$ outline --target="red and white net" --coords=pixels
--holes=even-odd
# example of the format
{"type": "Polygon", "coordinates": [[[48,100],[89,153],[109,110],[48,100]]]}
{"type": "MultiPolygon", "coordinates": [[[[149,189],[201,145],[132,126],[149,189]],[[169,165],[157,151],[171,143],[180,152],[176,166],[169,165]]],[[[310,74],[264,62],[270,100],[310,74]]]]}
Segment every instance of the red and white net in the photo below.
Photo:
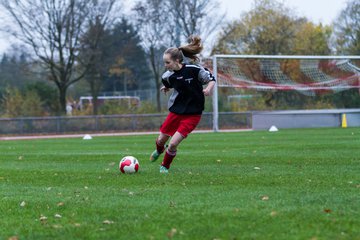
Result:
{"type": "MultiPolygon", "coordinates": [[[[307,95],[314,95],[320,93],[337,92],[355,88],[360,89],[360,60],[356,59],[315,59],[311,58],[289,59],[255,58],[220,58],[216,58],[217,64],[217,81],[219,87],[230,87],[246,89],[267,90],[295,90],[307,95]]],[[[205,66],[209,68],[213,71],[212,61],[205,61],[205,66]]]]}

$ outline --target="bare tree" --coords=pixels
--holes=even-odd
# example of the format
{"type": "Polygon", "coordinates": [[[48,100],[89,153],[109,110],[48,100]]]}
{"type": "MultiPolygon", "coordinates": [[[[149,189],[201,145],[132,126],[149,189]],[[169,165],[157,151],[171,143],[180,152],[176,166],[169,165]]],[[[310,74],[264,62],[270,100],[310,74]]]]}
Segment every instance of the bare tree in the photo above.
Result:
{"type": "Polygon", "coordinates": [[[342,10],[340,14],[337,18],[334,24],[334,32],[336,40],[336,48],[338,53],[342,54],[359,55],[360,53],[360,2],[357,0],[349,0],[346,5],[345,9],[342,10]]]}
{"type": "MultiPolygon", "coordinates": [[[[5,9],[11,20],[15,22],[15,27],[8,28],[7,31],[22,42],[30,46],[40,61],[46,68],[49,72],[49,79],[55,83],[59,91],[59,101],[62,109],[65,113],[66,103],[66,93],[69,86],[83,78],[88,68],[86,62],[79,62],[78,57],[80,46],[80,38],[86,30],[88,26],[89,20],[95,16],[101,19],[103,26],[108,20],[116,0],[101,0],[97,1],[77,0],[0,0],[0,5],[5,9]]],[[[90,56],[89,60],[93,60],[90,56]]]]}
{"type": "Polygon", "coordinates": [[[97,115],[98,111],[98,95],[102,86],[103,81],[104,77],[105,65],[106,60],[104,59],[106,54],[103,50],[106,43],[106,39],[108,34],[103,23],[99,17],[95,17],[94,22],[90,19],[89,27],[86,33],[82,36],[81,41],[81,47],[79,57],[79,61],[82,61],[85,68],[88,69],[84,77],[87,82],[88,82],[92,99],[93,115],[97,115]]]}
{"type": "Polygon", "coordinates": [[[225,18],[225,14],[219,11],[219,3],[215,0],[169,0],[168,3],[168,8],[177,30],[179,29],[183,39],[187,39],[191,35],[200,35],[205,42],[208,37],[212,35],[215,31],[222,23],[225,18]]]}
{"type": "Polygon", "coordinates": [[[132,10],[136,13],[134,17],[136,26],[139,30],[139,34],[142,40],[143,46],[146,52],[148,59],[150,65],[152,70],[155,82],[155,86],[157,91],[157,110],[161,112],[160,91],[160,83],[161,72],[163,71],[162,54],[164,50],[167,45],[171,44],[171,37],[173,34],[170,27],[168,26],[172,24],[168,22],[166,14],[165,1],[163,0],[146,0],[137,2],[136,7],[132,10]]]}

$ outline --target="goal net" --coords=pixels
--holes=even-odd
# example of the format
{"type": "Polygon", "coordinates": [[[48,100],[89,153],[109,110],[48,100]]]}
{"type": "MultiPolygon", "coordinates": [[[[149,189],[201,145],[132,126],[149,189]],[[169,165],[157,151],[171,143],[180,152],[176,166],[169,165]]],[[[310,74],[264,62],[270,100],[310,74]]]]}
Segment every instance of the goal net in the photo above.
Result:
{"type": "Polygon", "coordinates": [[[217,87],[214,92],[213,100],[214,124],[214,131],[218,131],[218,126],[217,122],[218,116],[218,88],[245,89],[251,89],[255,91],[269,91],[273,92],[280,91],[295,91],[306,96],[314,96],[322,94],[330,94],[352,89],[360,89],[360,56],[295,56],[241,55],[214,55],[210,61],[205,61],[204,64],[212,70],[217,80],[217,87]]]}

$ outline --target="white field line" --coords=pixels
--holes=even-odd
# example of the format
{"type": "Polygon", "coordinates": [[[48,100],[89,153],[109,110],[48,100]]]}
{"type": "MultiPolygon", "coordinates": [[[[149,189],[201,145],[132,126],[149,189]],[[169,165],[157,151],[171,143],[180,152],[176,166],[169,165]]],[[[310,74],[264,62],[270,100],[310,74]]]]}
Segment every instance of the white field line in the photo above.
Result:
{"type": "MultiPolygon", "coordinates": [[[[70,138],[83,138],[83,137],[88,134],[70,134],[48,135],[40,135],[18,136],[0,137],[0,141],[19,140],[28,140],[45,139],[49,139],[70,138]]],[[[89,134],[92,137],[97,137],[116,136],[124,136],[145,135],[155,135],[160,133],[158,132],[122,132],[120,133],[99,133],[89,134]]],[[[237,132],[252,131],[252,129],[230,129],[226,130],[219,130],[219,132],[237,132]]],[[[192,133],[209,133],[213,132],[213,130],[196,130],[192,133]]]]}

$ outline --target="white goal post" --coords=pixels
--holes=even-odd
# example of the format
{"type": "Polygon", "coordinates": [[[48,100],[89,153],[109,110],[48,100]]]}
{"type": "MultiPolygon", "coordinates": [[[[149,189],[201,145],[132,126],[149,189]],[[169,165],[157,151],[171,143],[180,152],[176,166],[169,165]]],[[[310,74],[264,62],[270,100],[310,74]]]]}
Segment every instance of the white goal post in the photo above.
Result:
{"type": "Polygon", "coordinates": [[[258,91],[297,91],[304,95],[313,96],[321,92],[335,92],[342,91],[354,88],[360,89],[360,56],[316,56],[294,55],[214,55],[212,58],[212,64],[206,64],[207,67],[211,69],[217,81],[213,94],[213,129],[215,132],[219,131],[219,124],[218,120],[219,116],[218,105],[218,87],[224,87],[250,89],[254,89],[258,91]],[[357,61],[356,65],[351,61],[357,61]]]}

